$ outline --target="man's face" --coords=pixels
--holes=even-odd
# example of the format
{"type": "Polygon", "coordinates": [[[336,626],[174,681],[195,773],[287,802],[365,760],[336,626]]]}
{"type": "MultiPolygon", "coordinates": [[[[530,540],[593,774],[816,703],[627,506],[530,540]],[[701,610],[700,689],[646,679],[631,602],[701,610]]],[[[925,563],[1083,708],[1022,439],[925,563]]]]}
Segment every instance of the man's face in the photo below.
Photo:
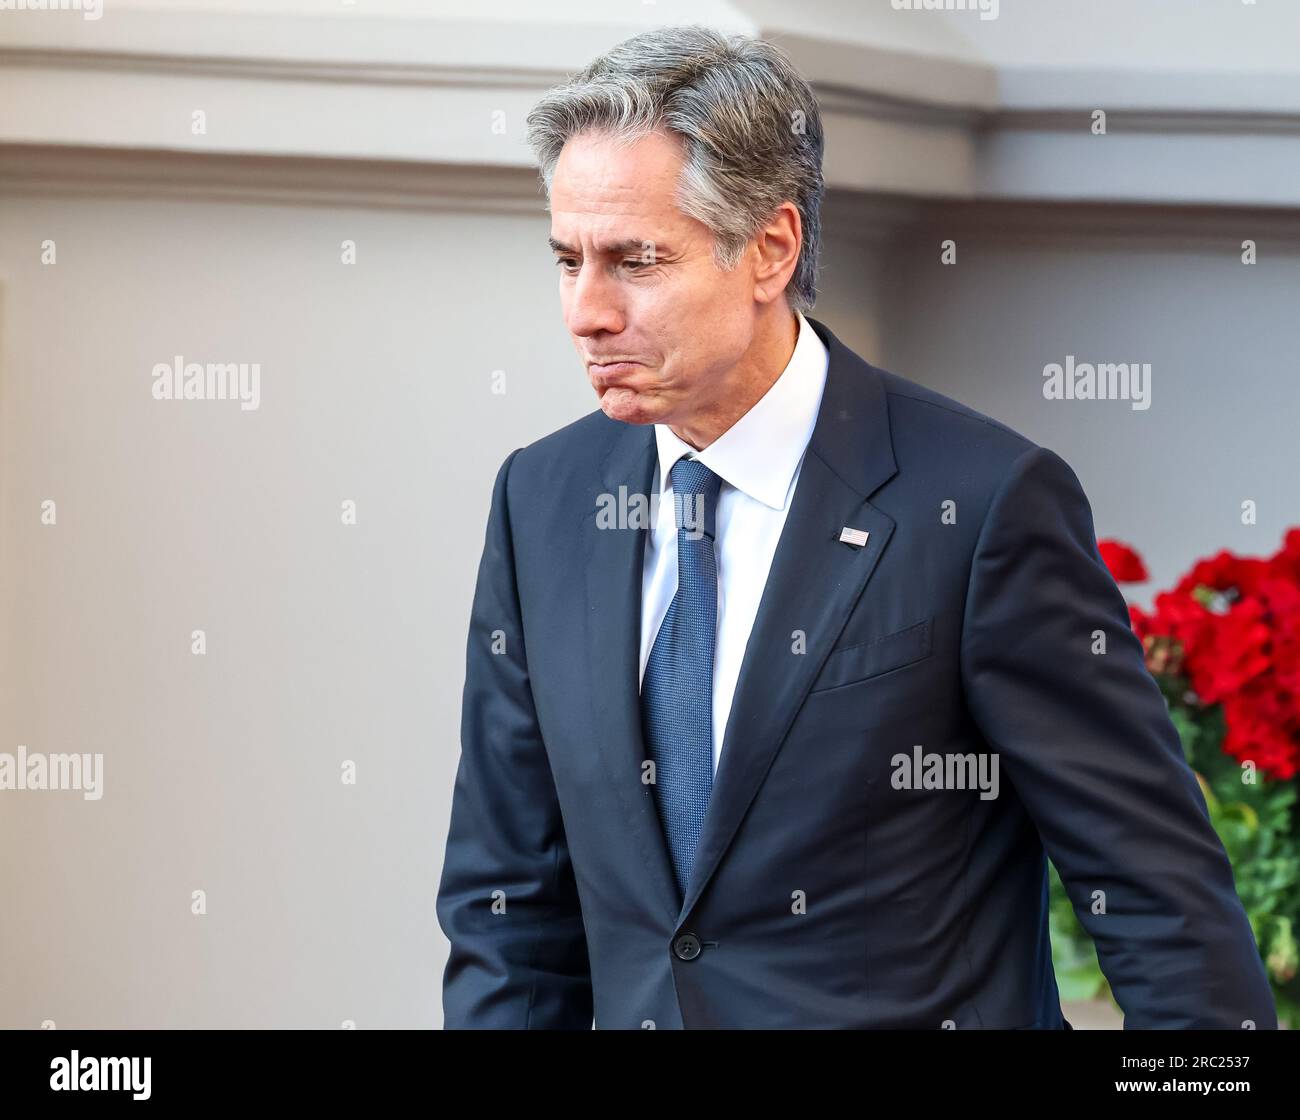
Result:
{"type": "Polygon", "coordinates": [[[748,351],[755,330],[754,242],[732,272],[721,272],[714,263],[712,235],[705,225],[679,211],[674,200],[683,159],[679,141],[659,131],[624,147],[599,134],[583,133],[566,142],[553,175],[551,187],[551,240],[556,253],[563,316],[604,412],[612,419],[635,424],[684,422],[712,409],[728,388],[728,374],[748,351]]]}

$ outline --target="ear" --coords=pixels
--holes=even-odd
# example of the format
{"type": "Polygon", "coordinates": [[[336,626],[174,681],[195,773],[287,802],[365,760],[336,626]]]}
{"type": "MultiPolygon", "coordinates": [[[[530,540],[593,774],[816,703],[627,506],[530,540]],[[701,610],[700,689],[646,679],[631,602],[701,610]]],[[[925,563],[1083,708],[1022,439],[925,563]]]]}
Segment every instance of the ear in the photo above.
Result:
{"type": "Polygon", "coordinates": [[[778,207],[769,222],[755,234],[754,242],[758,260],[754,272],[754,299],[760,303],[770,303],[781,297],[785,291],[796,268],[802,245],[802,230],[800,213],[794,203],[787,200],[778,207]]]}

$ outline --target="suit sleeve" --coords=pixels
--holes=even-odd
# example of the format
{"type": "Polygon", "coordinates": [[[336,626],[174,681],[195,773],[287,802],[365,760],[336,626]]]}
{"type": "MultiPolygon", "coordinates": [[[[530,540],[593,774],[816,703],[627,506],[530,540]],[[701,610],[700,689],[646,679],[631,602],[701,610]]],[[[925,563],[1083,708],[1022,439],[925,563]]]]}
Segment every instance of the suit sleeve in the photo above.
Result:
{"type": "Polygon", "coordinates": [[[505,459],[496,477],[469,627],[461,725],[461,751],[454,787],[449,831],[436,907],[439,924],[451,944],[443,979],[444,1029],[592,1029],[593,1001],[584,924],[554,782],[532,699],[511,536],[507,478],[517,450],[505,459]]]}
{"type": "Polygon", "coordinates": [[[1036,446],[1019,456],[992,501],[975,547],[964,616],[961,658],[967,706],[1039,832],[1082,923],[1096,944],[1100,964],[1125,1015],[1125,1029],[1278,1027],[1274,1003],[1251,927],[1235,890],[1231,864],[1215,831],[1159,687],[1145,666],[1142,644],[1131,628],[1126,602],[1098,552],[1090,505],[1071,467],[1051,450],[1036,446]],[[1095,631],[1105,634],[1105,651],[1093,653],[1095,631]],[[1104,899],[1104,913],[1094,913],[1094,897],[1104,899]]]}

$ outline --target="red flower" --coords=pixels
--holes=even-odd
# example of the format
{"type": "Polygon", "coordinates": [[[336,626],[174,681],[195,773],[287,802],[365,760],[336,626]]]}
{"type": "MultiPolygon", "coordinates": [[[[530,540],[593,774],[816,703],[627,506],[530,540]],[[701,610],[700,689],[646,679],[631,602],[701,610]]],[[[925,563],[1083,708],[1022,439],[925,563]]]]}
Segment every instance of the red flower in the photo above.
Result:
{"type": "Polygon", "coordinates": [[[1274,574],[1300,586],[1300,527],[1291,529],[1286,535],[1282,549],[1272,558],[1271,565],[1274,574]]]}
{"type": "Polygon", "coordinates": [[[1129,546],[1119,541],[1108,539],[1097,542],[1099,551],[1114,580],[1118,583],[1144,582],[1149,578],[1147,570],[1139,554],[1129,546]]]}
{"type": "Polygon", "coordinates": [[[1224,615],[1210,615],[1213,620],[1208,628],[1210,645],[1199,649],[1200,656],[1188,666],[1193,688],[1203,704],[1221,701],[1242,689],[1246,684],[1267,671],[1271,663],[1268,654],[1270,631],[1264,609],[1257,600],[1249,599],[1236,605],[1224,615]]]}
{"type": "Polygon", "coordinates": [[[1223,750],[1242,761],[1252,761],[1264,773],[1283,780],[1294,777],[1298,771],[1296,745],[1297,728],[1295,697],[1261,685],[1255,684],[1225,699],[1223,705],[1227,730],[1223,750]]]}
{"type": "MultiPolygon", "coordinates": [[[[1225,550],[1197,562],[1172,590],[1157,594],[1150,614],[1130,605],[1130,620],[1145,649],[1151,673],[1185,679],[1200,705],[1221,704],[1226,728],[1223,751],[1242,761],[1251,761],[1272,777],[1287,779],[1300,772],[1300,530],[1288,531],[1282,547],[1271,559],[1242,558],[1225,550]]],[[[1116,551],[1102,553],[1117,580],[1133,571],[1126,546],[1107,544],[1116,551]]]]}
{"type": "Polygon", "coordinates": [[[1268,573],[1269,562],[1261,559],[1238,557],[1224,549],[1211,558],[1198,561],[1191,570],[1175,587],[1175,592],[1190,594],[1198,585],[1221,591],[1235,590],[1242,597],[1253,594],[1260,579],[1268,573]]]}

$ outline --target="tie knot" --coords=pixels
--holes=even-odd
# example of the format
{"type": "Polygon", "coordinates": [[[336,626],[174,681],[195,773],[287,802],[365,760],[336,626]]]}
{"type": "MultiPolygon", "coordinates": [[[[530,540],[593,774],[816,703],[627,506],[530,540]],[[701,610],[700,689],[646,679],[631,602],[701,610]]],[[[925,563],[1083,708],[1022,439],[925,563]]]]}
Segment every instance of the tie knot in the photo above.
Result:
{"type": "Polygon", "coordinates": [[[697,539],[703,534],[715,539],[716,505],[722,479],[697,459],[683,457],[676,462],[671,471],[674,495],[675,518],[677,529],[691,539],[697,539]]]}

